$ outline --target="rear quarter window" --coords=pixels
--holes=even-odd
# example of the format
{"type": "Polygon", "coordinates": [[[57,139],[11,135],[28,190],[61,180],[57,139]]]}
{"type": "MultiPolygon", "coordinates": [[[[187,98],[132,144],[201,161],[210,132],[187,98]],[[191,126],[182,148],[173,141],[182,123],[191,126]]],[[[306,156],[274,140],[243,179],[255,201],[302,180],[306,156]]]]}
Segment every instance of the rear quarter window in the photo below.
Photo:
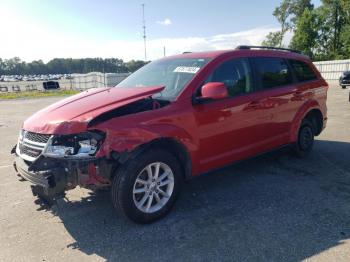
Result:
{"type": "Polygon", "coordinates": [[[292,76],[286,60],[280,58],[276,58],[261,57],[253,59],[255,65],[256,73],[258,80],[261,84],[262,88],[267,89],[276,87],[283,86],[293,83],[292,76]]]}
{"type": "Polygon", "coordinates": [[[299,82],[309,81],[317,79],[317,76],[310,66],[306,63],[302,61],[294,60],[289,60],[289,62],[294,72],[296,77],[299,82]]]}

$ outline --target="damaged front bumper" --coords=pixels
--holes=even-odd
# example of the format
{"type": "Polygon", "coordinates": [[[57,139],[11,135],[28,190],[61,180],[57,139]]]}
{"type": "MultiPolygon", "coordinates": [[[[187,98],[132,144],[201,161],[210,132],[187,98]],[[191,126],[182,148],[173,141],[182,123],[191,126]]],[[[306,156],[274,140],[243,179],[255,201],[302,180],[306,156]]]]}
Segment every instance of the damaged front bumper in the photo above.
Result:
{"type": "Polygon", "coordinates": [[[72,135],[59,136],[49,135],[30,132],[22,129],[16,146],[12,149],[11,153],[15,155],[14,167],[18,175],[25,180],[31,182],[32,193],[51,205],[57,199],[65,196],[65,192],[76,187],[77,185],[88,188],[105,187],[110,185],[109,177],[111,166],[104,156],[96,157],[95,154],[102,143],[105,135],[100,131],[88,132],[72,135]]]}
{"type": "Polygon", "coordinates": [[[15,170],[20,177],[31,183],[31,187],[33,195],[39,197],[43,204],[50,206],[54,204],[57,199],[64,197],[66,191],[74,188],[79,185],[80,186],[93,189],[110,186],[110,178],[100,175],[101,171],[105,174],[110,174],[111,166],[104,158],[98,159],[93,158],[87,159],[57,159],[40,156],[36,161],[32,162],[27,161],[16,155],[14,163],[15,170]]]}

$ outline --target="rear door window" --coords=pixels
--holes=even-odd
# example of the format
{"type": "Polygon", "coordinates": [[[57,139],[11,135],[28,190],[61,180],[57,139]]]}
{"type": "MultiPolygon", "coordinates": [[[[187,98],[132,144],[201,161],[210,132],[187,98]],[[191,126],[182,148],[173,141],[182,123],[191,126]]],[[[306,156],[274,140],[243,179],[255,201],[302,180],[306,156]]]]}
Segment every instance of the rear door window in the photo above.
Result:
{"type": "Polygon", "coordinates": [[[258,58],[253,58],[256,70],[257,79],[260,83],[263,89],[268,89],[288,85],[294,82],[289,68],[287,63],[284,59],[280,58],[270,58],[260,57],[258,58]]]}
{"type": "Polygon", "coordinates": [[[293,70],[298,81],[301,82],[313,80],[317,79],[317,77],[313,70],[312,70],[308,64],[302,61],[294,60],[289,60],[289,62],[293,70]]]}

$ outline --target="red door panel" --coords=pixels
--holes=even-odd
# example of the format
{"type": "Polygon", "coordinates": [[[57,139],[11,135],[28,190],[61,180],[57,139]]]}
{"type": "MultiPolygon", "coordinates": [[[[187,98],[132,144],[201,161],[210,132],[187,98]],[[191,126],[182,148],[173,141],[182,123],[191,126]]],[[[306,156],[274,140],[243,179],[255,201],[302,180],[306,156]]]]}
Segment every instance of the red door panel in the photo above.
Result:
{"type": "Polygon", "coordinates": [[[258,94],[249,94],[238,97],[225,99],[201,105],[194,105],[194,114],[198,127],[200,164],[203,172],[219,166],[227,164],[233,161],[259,153],[263,141],[265,141],[268,133],[267,128],[272,117],[269,112],[265,109],[258,99],[258,94]]]}

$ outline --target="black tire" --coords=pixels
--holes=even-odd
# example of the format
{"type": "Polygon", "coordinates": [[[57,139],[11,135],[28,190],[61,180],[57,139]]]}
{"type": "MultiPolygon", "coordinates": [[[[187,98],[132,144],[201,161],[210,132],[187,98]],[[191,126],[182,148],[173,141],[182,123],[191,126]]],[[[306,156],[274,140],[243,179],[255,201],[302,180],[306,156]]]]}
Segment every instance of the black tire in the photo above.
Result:
{"type": "Polygon", "coordinates": [[[342,89],[346,89],[346,86],[344,85],[343,84],[342,89]]]}
{"type": "Polygon", "coordinates": [[[313,127],[312,122],[307,119],[304,119],[301,124],[298,133],[298,139],[296,143],[295,143],[293,147],[295,155],[300,158],[303,158],[309,154],[313,147],[314,142],[315,130],[314,125],[313,127]]]}
{"type": "Polygon", "coordinates": [[[178,161],[175,156],[165,150],[157,149],[150,149],[139,154],[135,157],[129,160],[118,169],[113,179],[111,194],[113,204],[117,211],[125,217],[137,223],[145,224],[147,223],[151,223],[165,216],[172,208],[179,194],[183,178],[182,170],[178,161]],[[159,210],[152,213],[146,213],[141,211],[135,204],[133,191],[135,182],[138,176],[144,169],[148,165],[155,162],[161,162],[166,164],[172,171],[174,179],[174,185],[171,196],[168,199],[165,205],[159,210]]]}

